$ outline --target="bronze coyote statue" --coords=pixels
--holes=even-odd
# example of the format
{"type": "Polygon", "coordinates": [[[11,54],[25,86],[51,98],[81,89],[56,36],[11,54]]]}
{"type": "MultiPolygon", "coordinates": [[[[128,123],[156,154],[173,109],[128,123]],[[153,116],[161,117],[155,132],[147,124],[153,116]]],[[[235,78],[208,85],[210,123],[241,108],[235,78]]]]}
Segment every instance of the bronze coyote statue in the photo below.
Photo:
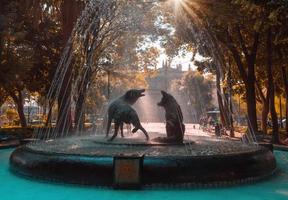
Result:
{"type": "Polygon", "coordinates": [[[146,96],[142,93],[145,92],[145,89],[137,90],[138,89],[134,89],[127,91],[124,95],[118,98],[111,103],[108,108],[108,120],[106,132],[106,137],[109,137],[108,136],[112,121],[114,120],[115,130],[113,136],[107,141],[111,141],[117,136],[119,128],[120,128],[122,138],[123,136],[123,125],[124,123],[131,124],[135,127],[132,131],[134,134],[139,128],[145,135],[147,140],[149,140],[149,137],[147,132],[142,126],[139,119],[137,112],[131,107],[140,97],[144,96],[146,96]]]}
{"type": "Polygon", "coordinates": [[[166,91],[161,91],[162,95],[162,100],[157,104],[165,109],[166,128],[166,131],[167,137],[159,137],[154,139],[154,141],[166,143],[183,143],[184,134],[185,130],[185,126],[183,123],[183,117],[181,109],[179,105],[175,99],[172,95],[165,92],[166,91]]]}

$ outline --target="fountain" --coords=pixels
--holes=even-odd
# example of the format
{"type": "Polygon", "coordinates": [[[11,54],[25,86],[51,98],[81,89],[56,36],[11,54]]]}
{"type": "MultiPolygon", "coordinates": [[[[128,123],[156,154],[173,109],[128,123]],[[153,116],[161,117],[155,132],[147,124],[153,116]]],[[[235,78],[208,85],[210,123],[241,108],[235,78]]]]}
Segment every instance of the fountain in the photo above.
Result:
{"type": "Polygon", "coordinates": [[[276,170],[276,165],[274,157],[271,151],[265,147],[245,145],[240,142],[234,142],[221,139],[209,139],[205,137],[190,137],[194,140],[184,139],[183,144],[165,144],[150,142],[144,142],[138,139],[117,139],[113,142],[108,142],[101,136],[91,136],[89,137],[74,137],[63,139],[33,143],[20,147],[13,152],[10,159],[10,166],[13,172],[19,175],[27,177],[53,181],[92,185],[109,186],[116,184],[115,179],[117,173],[122,173],[123,177],[128,176],[129,183],[129,176],[136,176],[136,174],[132,174],[137,167],[140,174],[136,182],[132,181],[133,184],[144,186],[163,185],[167,184],[171,185],[186,185],[199,187],[210,186],[223,186],[255,181],[270,176],[276,170]],[[131,165],[125,163],[121,164],[127,167],[119,171],[115,168],[115,164],[118,158],[125,158],[129,161],[139,158],[138,162],[131,165]]]}
{"type": "MultiPolygon", "coordinates": [[[[155,138],[147,142],[139,137],[127,138],[116,138],[115,141],[108,140],[102,135],[94,136],[62,138],[63,139],[49,140],[28,144],[17,149],[12,154],[10,160],[10,166],[13,172],[22,176],[46,180],[90,185],[107,186],[113,186],[117,188],[136,188],[148,186],[163,185],[183,185],[191,187],[198,187],[232,185],[247,182],[255,181],[269,176],[274,173],[276,166],[275,158],[270,150],[264,147],[257,145],[250,145],[244,144],[238,141],[233,141],[216,138],[198,137],[183,137],[185,132],[182,132],[182,141],[171,136],[176,130],[171,131],[171,125],[167,120],[167,139],[160,137],[158,133],[148,133],[155,138]]],[[[181,120],[178,113],[169,113],[177,116],[177,120],[181,120]]],[[[162,91],[164,96],[170,95],[162,91]]],[[[115,133],[119,130],[115,127],[115,133]]]]}
{"type": "MultiPolygon", "coordinates": [[[[146,141],[142,136],[136,137],[113,138],[108,142],[102,130],[97,129],[93,135],[82,135],[81,127],[79,122],[83,119],[83,97],[90,83],[90,78],[93,70],[93,66],[105,66],[107,59],[99,59],[95,62],[101,52],[105,51],[104,46],[113,42],[106,39],[107,34],[114,39],[122,31],[127,30],[127,25],[136,13],[129,10],[131,4],[120,1],[90,0],[75,26],[56,72],[48,98],[54,100],[58,98],[68,96],[74,101],[77,113],[76,122],[76,131],[72,132],[70,126],[71,118],[69,110],[72,100],[59,102],[60,111],[64,111],[57,120],[62,126],[41,130],[39,134],[45,139],[34,142],[17,148],[10,157],[10,168],[15,174],[26,177],[43,180],[85,185],[112,186],[116,188],[136,188],[167,185],[194,187],[214,187],[232,185],[250,182],[265,178],[273,174],[276,169],[276,163],[273,153],[268,149],[257,144],[218,138],[184,135],[185,128],[180,107],[175,100],[174,107],[166,106],[162,101],[158,104],[165,107],[167,126],[166,124],[167,138],[160,133],[147,131],[151,141],[146,141]],[[76,50],[82,54],[84,59],[80,59],[81,66],[72,77],[70,68],[76,50]],[[170,124],[171,118],[176,119],[170,124]],[[123,17],[127,20],[119,20],[123,17]]],[[[133,119],[137,115],[131,107],[133,101],[122,110],[118,118],[114,116],[114,120],[119,118],[119,124],[115,123],[116,130],[126,122],[130,122],[145,133],[145,125],[140,127],[140,120],[130,120],[130,114],[126,114],[126,110],[133,111],[133,119]]],[[[162,91],[163,97],[170,95],[162,91]]]]}

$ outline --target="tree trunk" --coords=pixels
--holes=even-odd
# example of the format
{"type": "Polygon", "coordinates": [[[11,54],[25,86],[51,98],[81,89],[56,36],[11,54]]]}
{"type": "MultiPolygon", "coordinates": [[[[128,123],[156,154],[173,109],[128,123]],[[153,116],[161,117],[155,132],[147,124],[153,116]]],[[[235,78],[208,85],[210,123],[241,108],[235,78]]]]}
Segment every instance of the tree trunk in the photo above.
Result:
{"type": "MultiPolygon", "coordinates": [[[[253,47],[252,53],[249,55],[245,55],[248,67],[246,86],[246,96],[248,112],[249,123],[254,133],[258,132],[257,116],[256,107],[256,89],[255,85],[256,81],[255,72],[255,66],[257,50],[257,48],[258,47],[253,47]]],[[[259,40],[259,35],[257,34],[258,36],[255,36],[254,46],[256,45],[257,46],[259,40]]]]}
{"type": "Polygon", "coordinates": [[[269,98],[268,101],[263,102],[262,105],[261,121],[261,129],[263,133],[267,134],[267,123],[269,111],[269,98]]]}
{"type": "Polygon", "coordinates": [[[64,69],[59,75],[58,73],[59,79],[59,83],[60,91],[57,97],[58,105],[58,113],[56,125],[54,132],[63,135],[63,133],[67,134],[68,132],[69,134],[72,129],[71,103],[72,99],[71,92],[72,85],[71,87],[72,75],[72,63],[68,60],[72,59],[70,57],[72,53],[72,48],[71,46],[67,46],[67,55],[65,54],[64,53],[65,59],[61,67],[64,69]]]}
{"type": "MultiPolygon", "coordinates": [[[[60,93],[58,97],[58,113],[56,129],[57,132],[62,133],[64,132],[69,133],[72,129],[72,122],[71,99],[71,90],[72,68],[72,64],[70,64],[67,69],[66,74],[65,72],[63,82],[60,89],[60,93]]],[[[63,33],[63,38],[64,44],[65,46],[68,41],[70,36],[73,29],[75,23],[80,13],[83,8],[83,2],[81,1],[76,1],[64,0],[61,4],[62,23],[63,33]]]]}
{"type": "Polygon", "coordinates": [[[232,84],[231,77],[232,79],[231,70],[231,65],[229,60],[229,64],[228,79],[229,95],[229,116],[230,120],[229,118],[230,126],[230,137],[235,137],[234,129],[233,116],[233,107],[232,102],[233,104],[232,99],[232,84]]]}
{"type": "Polygon", "coordinates": [[[284,86],[285,94],[285,99],[286,109],[285,113],[286,121],[286,126],[285,128],[286,136],[288,136],[288,124],[287,126],[288,121],[287,123],[288,117],[288,86],[287,73],[286,69],[284,65],[281,66],[282,72],[282,77],[284,86]]]}
{"type": "Polygon", "coordinates": [[[246,93],[246,97],[248,116],[248,126],[255,134],[258,130],[257,120],[256,105],[255,82],[256,81],[255,74],[255,65],[257,53],[259,42],[260,32],[254,32],[254,39],[253,44],[250,50],[247,47],[241,32],[239,24],[236,28],[236,33],[238,36],[238,40],[240,41],[240,45],[241,51],[239,52],[236,46],[232,36],[227,28],[227,38],[228,42],[226,44],[228,48],[231,52],[241,77],[245,85],[246,93]],[[248,68],[248,72],[245,70],[243,61],[242,54],[244,54],[246,64],[248,68]]]}
{"type": "Polygon", "coordinates": [[[26,128],[27,126],[27,124],[24,112],[24,107],[22,101],[18,101],[17,106],[17,110],[19,115],[21,126],[22,128],[26,128]]]}
{"type": "Polygon", "coordinates": [[[228,119],[226,111],[224,108],[221,92],[220,79],[220,74],[217,70],[216,72],[216,80],[217,96],[218,104],[220,112],[220,116],[221,122],[223,126],[223,127],[227,127],[228,123],[228,119]]]}
{"type": "Polygon", "coordinates": [[[87,87],[87,83],[88,81],[86,76],[82,76],[82,81],[80,81],[80,85],[78,87],[78,98],[76,102],[75,113],[75,124],[76,130],[80,132],[84,130],[85,116],[85,108],[84,103],[85,105],[85,99],[87,87]]]}
{"type": "Polygon", "coordinates": [[[2,61],[2,54],[4,43],[3,36],[2,35],[2,31],[4,30],[0,30],[0,57],[2,61]]]}
{"type": "Polygon", "coordinates": [[[26,118],[24,112],[24,108],[22,95],[21,91],[17,91],[18,95],[18,97],[15,93],[11,92],[9,93],[13,100],[17,108],[18,115],[20,120],[20,123],[22,128],[26,128],[27,126],[26,118]]]}
{"type": "Polygon", "coordinates": [[[279,142],[279,131],[277,114],[275,108],[275,91],[273,78],[272,63],[272,37],[271,28],[268,29],[267,40],[267,68],[269,91],[269,100],[270,112],[272,120],[272,124],[273,128],[272,133],[272,142],[278,144],[279,142]]]}
{"type": "Polygon", "coordinates": [[[286,124],[285,122],[285,128],[286,136],[288,136],[288,120],[287,122],[288,118],[288,93],[287,91],[286,98],[286,111],[285,116],[286,122],[285,120],[286,124]]]}
{"type": "Polygon", "coordinates": [[[256,82],[256,88],[259,94],[261,101],[262,106],[261,121],[261,129],[263,133],[267,134],[267,122],[269,111],[269,91],[268,86],[269,88],[268,83],[266,87],[267,89],[266,98],[260,87],[257,81],[256,82]]]}
{"type": "Polygon", "coordinates": [[[251,81],[248,77],[248,82],[245,86],[246,92],[246,100],[247,104],[248,118],[248,125],[253,131],[255,134],[258,130],[257,120],[256,107],[255,88],[255,84],[254,86],[255,81],[251,78],[251,81]]]}
{"type": "Polygon", "coordinates": [[[89,67],[82,77],[82,81],[80,81],[80,83],[78,87],[78,98],[76,103],[75,118],[75,126],[77,130],[78,131],[82,132],[85,128],[85,102],[87,90],[89,84],[92,76],[92,72],[91,67],[89,67]]]}
{"type": "Polygon", "coordinates": [[[84,127],[85,121],[85,110],[84,108],[85,96],[84,92],[81,92],[79,95],[78,99],[76,103],[75,120],[75,124],[76,130],[80,132],[83,131],[85,126],[84,127]]]}
{"type": "Polygon", "coordinates": [[[60,10],[61,8],[61,19],[63,30],[63,34],[65,39],[66,37],[65,43],[67,42],[75,23],[77,20],[77,19],[84,7],[84,5],[83,1],[67,0],[62,0],[60,10]]]}
{"type": "Polygon", "coordinates": [[[47,99],[45,99],[44,104],[42,107],[43,110],[42,115],[45,116],[46,116],[47,112],[46,113],[47,107],[47,99]]]}
{"type": "Polygon", "coordinates": [[[52,113],[53,105],[53,101],[49,100],[48,101],[49,106],[48,104],[48,106],[49,108],[46,121],[45,123],[45,127],[51,126],[51,121],[52,113]]]}
{"type": "Polygon", "coordinates": [[[280,117],[279,115],[280,119],[280,127],[282,130],[283,126],[283,122],[282,124],[283,117],[282,114],[282,98],[280,93],[279,98],[279,107],[280,117]]]}
{"type": "MultiPolygon", "coordinates": [[[[57,120],[56,131],[59,133],[64,133],[64,132],[68,133],[72,130],[72,126],[71,99],[71,83],[72,73],[72,69],[68,69],[66,72],[63,83],[61,86],[60,93],[58,99],[58,115],[57,120]]],[[[70,67],[67,68],[71,68],[71,65],[70,67]]]]}

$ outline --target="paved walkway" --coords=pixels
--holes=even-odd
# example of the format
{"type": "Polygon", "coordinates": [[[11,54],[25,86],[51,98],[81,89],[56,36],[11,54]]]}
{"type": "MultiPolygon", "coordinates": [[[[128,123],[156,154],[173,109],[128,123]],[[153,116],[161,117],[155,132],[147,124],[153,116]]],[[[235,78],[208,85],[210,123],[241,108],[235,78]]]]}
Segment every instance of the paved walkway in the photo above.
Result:
{"type": "MultiPolygon", "coordinates": [[[[205,132],[201,129],[199,124],[185,124],[185,135],[203,136],[211,136],[211,133],[205,132]]],[[[162,134],[166,134],[166,132],[165,123],[142,123],[142,126],[146,129],[148,133],[151,132],[157,132],[162,134]]]]}

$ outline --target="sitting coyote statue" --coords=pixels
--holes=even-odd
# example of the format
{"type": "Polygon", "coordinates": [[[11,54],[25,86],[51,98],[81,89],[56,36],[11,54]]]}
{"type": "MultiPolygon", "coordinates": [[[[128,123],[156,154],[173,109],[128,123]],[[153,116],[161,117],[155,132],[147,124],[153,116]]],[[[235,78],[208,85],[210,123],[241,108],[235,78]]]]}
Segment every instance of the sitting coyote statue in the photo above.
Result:
{"type": "Polygon", "coordinates": [[[128,91],[122,96],[113,101],[108,107],[108,120],[106,132],[106,137],[108,137],[109,132],[111,125],[113,119],[114,121],[115,131],[113,135],[108,141],[112,141],[117,135],[120,127],[121,135],[123,138],[123,124],[125,123],[129,124],[131,123],[134,127],[134,128],[131,133],[135,133],[139,128],[145,135],[147,140],[149,140],[149,137],[147,132],[142,126],[139,119],[137,112],[131,107],[140,97],[144,96],[146,96],[142,93],[145,92],[145,89],[137,90],[138,89],[133,89],[128,91]]]}
{"type": "Polygon", "coordinates": [[[158,106],[164,107],[165,112],[166,124],[166,131],[167,137],[159,137],[154,139],[153,141],[165,143],[183,143],[184,134],[185,130],[185,126],[183,123],[183,117],[181,109],[179,105],[173,96],[169,94],[164,91],[161,91],[162,95],[162,99],[161,100],[158,104],[158,106]]]}

